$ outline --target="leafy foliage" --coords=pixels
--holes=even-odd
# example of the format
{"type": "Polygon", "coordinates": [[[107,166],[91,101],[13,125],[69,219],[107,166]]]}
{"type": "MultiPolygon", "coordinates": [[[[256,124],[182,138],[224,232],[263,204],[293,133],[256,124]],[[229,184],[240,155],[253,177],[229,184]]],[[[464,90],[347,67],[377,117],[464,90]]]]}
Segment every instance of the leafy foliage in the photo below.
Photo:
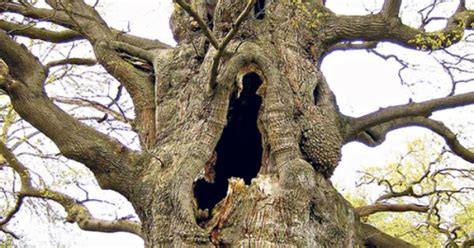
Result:
{"type": "Polygon", "coordinates": [[[361,218],[365,222],[369,223],[394,236],[399,237],[419,247],[462,247],[463,243],[471,239],[474,231],[474,190],[474,171],[468,163],[456,161],[440,144],[427,138],[415,140],[408,144],[406,153],[400,156],[398,161],[379,167],[370,167],[362,171],[357,191],[351,194],[346,194],[346,198],[357,208],[371,205],[366,196],[376,199],[373,204],[380,203],[397,205],[404,204],[417,204],[429,206],[429,210],[423,213],[404,211],[400,213],[386,212],[377,212],[361,218]],[[379,189],[380,195],[374,192],[374,188],[379,189]]]}

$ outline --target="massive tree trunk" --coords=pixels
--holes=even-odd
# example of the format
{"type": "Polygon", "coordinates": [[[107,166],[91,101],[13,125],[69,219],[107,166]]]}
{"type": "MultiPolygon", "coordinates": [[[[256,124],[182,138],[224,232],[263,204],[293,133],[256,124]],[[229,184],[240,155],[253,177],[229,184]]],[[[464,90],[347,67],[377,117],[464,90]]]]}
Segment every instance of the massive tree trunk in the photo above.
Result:
{"type": "MultiPolygon", "coordinates": [[[[351,118],[340,114],[335,99],[320,70],[320,63],[326,54],[337,49],[368,48],[380,41],[389,41],[409,48],[438,49],[459,41],[460,35],[474,20],[474,14],[460,7],[449,21],[445,29],[433,35],[402,24],[398,16],[401,0],[386,0],[379,14],[363,16],[337,16],[323,6],[325,1],[275,0],[241,1],[227,0],[215,1],[179,0],[171,19],[171,28],[179,45],[172,48],[159,42],[124,34],[107,26],[92,7],[79,0],[47,0],[52,10],[11,3],[0,3],[0,9],[51,22],[72,29],[62,33],[46,32],[40,29],[21,29],[14,25],[14,34],[55,42],[87,39],[93,46],[97,61],[127,89],[135,106],[136,117],[133,126],[140,139],[143,151],[133,151],[116,141],[79,122],[52,104],[43,88],[49,71],[26,50],[2,31],[0,35],[0,54],[5,64],[0,63],[0,86],[10,97],[15,110],[26,120],[54,141],[65,157],[81,162],[93,172],[102,188],[116,190],[130,200],[141,220],[141,226],[124,220],[116,222],[97,222],[79,203],[56,192],[35,190],[26,179],[22,196],[42,197],[60,202],[68,212],[70,221],[77,221],[83,229],[99,231],[128,231],[142,236],[147,247],[219,247],[223,246],[268,247],[356,247],[360,246],[409,247],[406,243],[360,223],[353,209],[335,189],[329,179],[338,164],[344,143],[356,140],[372,145],[380,144],[389,130],[409,125],[428,127],[444,137],[453,151],[468,161],[474,160],[474,155],[462,146],[448,128],[428,118],[433,111],[474,103],[472,93],[387,108],[359,118],[351,118]],[[144,59],[153,65],[153,74],[148,74],[119,57],[123,53],[144,59]],[[441,43],[432,41],[441,35],[445,38],[441,43]],[[355,40],[363,40],[367,43],[350,44],[355,40]]],[[[24,167],[11,159],[18,173],[28,176],[24,167]]],[[[8,30],[13,28],[2,21],[0,28],[8,30]]],[[[83,63],[74,60],[63,63],[83,63]]]]}
{"type": "MultiPolygon", "coordinates": [[[[318,19],[307,19],[288,2],[288,4],[268,4],[264,10],[256,7],[249,20],[242,24],[237,34],[228,45],[219,67],[215,83],[210,83],[211,69],[216,52],[191,19],[182,9],[173,14],[173,30],[179,43],[176,48],[159,56],[156,71],[156,136],[155,154],[158,159],[148,164],[143,177],[132,201],[143,223],[146,243],[149,247],[161,245],[188,246],[244,246],[259,247],[282,246],[307,247],[354,247],[361,243],[357,236],[357,224],[352,208],[337,192],[328,179],[339,162],[343,126],[335,100],[318,66],[325,45],[306,32],[312,22],[317,26],[318,19]]],[[[218,39],[223,38],[246,5],[246,1],[219,1],[219,6],[203,18],[208,20],[212,17],[213,30],[218,39]]],[[[198,10],[207,11],[206,6],[195,4],[198,10]]],[[[326,27],[321,27],[321,35],[326,35],[326,27]]]]}

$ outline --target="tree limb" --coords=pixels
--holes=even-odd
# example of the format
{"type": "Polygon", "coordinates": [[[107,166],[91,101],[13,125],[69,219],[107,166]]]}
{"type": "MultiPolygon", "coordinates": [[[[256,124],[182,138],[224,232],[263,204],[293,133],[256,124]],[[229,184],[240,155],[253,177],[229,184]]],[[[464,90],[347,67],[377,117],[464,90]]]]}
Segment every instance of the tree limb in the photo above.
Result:
{"type": "MultiPolygon", "coordinates": [[[[47,2],[51,7],[57,11],[64,11],[74,22],[76,31],[81,32],[89,41],[93,46],[97,60],[108,72],[125,86],[131,97],[135,107],[136,116],[135,121],[132,125],[139,135],[141,145],[145,148],[149,147],[155,143],[156,136],[155,119],[154,82],[151,80],[150,75],[136,68],[131,64],[122,59],[117,52],[109,46],[109,43],[119,37],[105,22],[100,16],[95,9],[80,0],[75,1],[67,0],[48,0],[47,2]]],[[[137,40],[132,36],[123,36],[127,38],[137,40]]]]}
{"type": "Polygon", "coordinates": [[[113,49],[118,50],[122,50],[131,55],[135,57],[141,58],[146,60],[151,63],[153,63],[155,56],[149,51],[133,45],[128,44],[128,43],[116,41],[109,41],[110,45],[113,49]]]}
{"type": "Polygon", "coordinates": [[[2,230],[20,209],[24,198],[27,197],[31,197],[52,200],[60,204],[67,211],[67,221],[71,223],[77,223],[81,229],[90,231],[109,232],[127,232],[142,236],[141,226],[140,223],[131,221],[124,219],[112,220],[114,221],[104,220],[94,218],[87,208],[82,203],[77,201],[73,198],[63,193],[51,190],[46,188],[42,189],[35,188],[31,183],[31,179],[30,174],[26,166],[24,166],[6,146],[3,142],[0,141],[0,153],[5,159],[11,168],[20,175],[22,185],[21,190],[18,194],[18,200],[15,205],[15,206],[0,222],[0,226],[2,230]]]}
{"type": "Polygon", "coordinates": [[[206,23],[192,7],[192,6],[188,4],[182,0],[174,0],[177,4],[191,16],[193,17],[200,27],[205,35],[209,40],[211,44],[215,49],[219,49],[220,45],[219,42],[213,33],[209,28],[206,23]]]}
{"type": "Polygon", "coordinates": [[[105,113],[112,116],[119,121],[126,123],[128,123],[132,122],[132,120],[127,118],[128,117],[124,116],[120,113],[112,110],[106,106],[96,102],[85,99],[73,98],[57,97],[53,97],[52,99],[57,102],[66,104],[79,105],[77,106],[91,107],[97,110],[105,113]]]}
{"type": "Polygon", "coordinates": [[[8,34],[26,37],[33,39],[38,39],[54,43],[64,43],[84,39],[82,35],[77,32],[70,30],[59,31],[57,32],[49,30],[42,28],[37,28],[32,25],[28,25],[13,23],[2,20],[0,20],[0,28],[8,32],[8,34]]]}
{"type": "Polygon", "coordinates": [[[453,153],[469,162],[474,163],[474,152],[463,146],[459,141],[454,133],[440,121],[433,120],[422,116],[416,116],[414,117],[401,117],[397,119],[388,121],[384,123],[375,125],[364,129],[352,138],[351,140],[355,140],[360,141],[369,146],[375,146],[382,143],[385,139],[386,134],[389,132],[400,128],[412,126],[417,126],[426,128],[440,135],[444,140],[453,153]]]}
{"type": "Polygon", "coordinates": [[[81,58],[65,58],[67,59],[55,60],[57,61],[52,61],[46,64],[45,68],[49,69],[53,67],[65,65],[75,65],[92,66],[97,64],[97,62],[95,59],[81,58]]]}
{"type": "MultiPolygon", "coordinates": [[[[7,12],[19,14],[32,19],[51,22],[57,25],[70,29],[72,29],[77,32],[80,33],[77,29],[76,24],[70,18],[65,11],[61,10],[54,10],[22,5],[23,4],[0,2],[0,12],[7,12]]],[[[116,39],[144,49],[167,49],[172,47],[158,40],[153,40],[132,35],[123,32],[112,28],[110,29],[116,39]]]]}
{"type": "Polygon", "coordinates": [[[43,85],[46,79],[46,71],[36,58],[23,46],[17,43],[1,30],[0,33],[0,57],[5,62],[2,67],[8,66],[8,68],[0,68],[0,71],[7,71],[11,77],[0,87],[8,94],[15,110],[21,117],[39,130],[53,141],[58,147],[64,156],[83,163],[93,171],[101,186],[105,188],[111,188],[127,195],[127,187],[121,186],[119,182],[130,179],[137,154],[115,140],[81,123],[54,105],[44,91],[43,85]]]}
{"type": "Polygon", "coordinates": [[[255,3],[255,0],[248,0],[247,4],[244,9],[237,18],[234,22],[231,29],[225,36],[221,42],[219,42],[211,30],[210,30],[205,22],[191,6],[182,0],[174,0],[181,7],[190,15],[194,18],[203,31],[206,36],[210,42],[217,51],[218,52],[214,55],[211,67],[209,81],[208,86],[211,91],[215,86],[218,73],[218,69],[221,59],[226,52],[227,46],[237,33],[241,25],[244,20],[249,14],[255,3]]]}
{"type": "Polygon", "coordinates": [[[377,47],[378,42],[370,41],[372,42],[353,43],[355,42],[343,42],[335,44],[330,47],[325,51],[323,56],[326,56],[331,53],[337,51],[359,50],[366,49],[373,49],[377,47]]]}
{"type": "Polygon", "coordinates": [[[474,11],[465,9],[462,1],[456,12],[449,18],[446,27],[441,30],[434,32],[425,32],[421,29],[412,28],[402,23],[398,16],[401,0],[386,0],[381,13],[375,15],[355,16],[347,16],[343,15],[337,16],[333,16],[335,25],[330,30],[330,43],[335,44],[344,41],[362,40],[367,41],[388,41],[411,49],[434,50],[442,49],[450,46],[460,41],[463,36],[465,29],[471,29],[474,22],[474,11]]]}
{"type": "Polygon", "coordinates": [[[138,235],[138,236],[142,237],[141,227],[140,223],[124,219],[112,220],[105,220],[94,218],[87,208],[84,205],[68,195],[55,191],[47,189],[30,189],[26,192],[22,193],[25,197],[31,197],[52,200],[60,204],[64,208],[67,213],[67,222],[72,223],[77,223],[80,228],[87,231],[93,231],[110,233],[117,232],[126,232],[138,235]]]}
{"type": "Polygon", "coordinates": [[[421,212],[427,212],[429,209],[429,207],[415,204],[396,204],[380,203],[376,203],[374,204],[373,204],[356,208],[355,209],[356,214],[360,217],[363,217],[371,215],[376,213],[383,212],[406,212],[410,211],[421,212]]]}
{"type": "Polygon", "coordinates": [[[58,11],[42,8],[33,7],[30,5],[25,5],[16,3],[4,2],[0,2],[0,12],[5,12],[19,14],[24,16],[30,18],[38,20],[51,22],[58,25],[69,28],[73,28],[74,24],[70,19],[67,14],[62,11],[58,11]]]}
{"type": "Polygon", "coordinates": [[[240,14],[234,23],[233,22],[232,28],[226,35],[223,40],[218,46],[217,52],[213,58],[210,75],[209,84],[209,89],[213,89],[216,83],[218,73],[218,69],[220,62],[220,60],[224,54],[227,46],[232,39],[237,33],[244,19],[247,17],[255,3],[255,0],[249,0],[244,10],[240,14]]]}
{"type": "Polygon", "coordinates": [[[406,248],[412,247],[416,247],[405,241],[387,234],[368,224],[360,223],[360,230],[362,239],[367,247],[374,247],[393,248],[407,247],[406,248]]]}
{"type": "Polygon", "coordinates": [[[436,111],[474,104],[474,92],[471,92],[458,95],[430,100],[418,103],[410,103],[405,105],[391,106],[358,118],[352,123],[353,130],[361,130],[385,122],[403,117],[414,116],[428,116],[436,111]]]}
{"type": "Polygon", "coordinates": [[[385,0],[383,5],[381,13],[387,18],[399,17],[398,16],[402,1],[403,0],[385,0]]]}
{"type": "Polygon", "coordinates": [[[358,118],[353,118],[349,119],[345,134],[346,140],[350,140],[363,131],[374,126],[401,118],[420,116],[426,117],[430,116],[433,112],[441,110],[474,104],[474,92],[471,92],[458,95],[447,97],[430,100],[418,103],[412,103],[384,108],[358,118]]]}

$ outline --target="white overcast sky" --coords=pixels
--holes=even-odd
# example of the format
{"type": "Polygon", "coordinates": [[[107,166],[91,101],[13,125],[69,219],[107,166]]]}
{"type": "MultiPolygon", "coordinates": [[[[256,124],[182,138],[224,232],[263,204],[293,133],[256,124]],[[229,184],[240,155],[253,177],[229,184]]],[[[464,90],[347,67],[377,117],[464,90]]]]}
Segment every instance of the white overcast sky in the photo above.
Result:
{"type": "MultiPolygon", "coordinates": [[[[411,95],[411,90],[401,85],[397,77],[398,65],[392,61],[387,61],[363,51],[354,52],[337,52],[326,58],[323,64],[323,71],[332,89],[335,93],[341,110],[348,115],[359,116],[389,105],[407,103],[411,95]]],[[[171,0],[101,0],[101,12],[108,23],[113,27],[125,30],[130,30],[132,34],[160,40],[169,44],[174,44],[171,33],[168,27],[168,20],[171,10],[171,0]]],[[[391,154],[403,151],[405,142],[430,132],[417,128],[412,128],[390,133],[385,143],[377,148],[369,148],[357,143],[352,143],[345,146],[343,150],[343,157],[340,165],[332,179],[340,187],[346,189],[353,188],[355,180],[355,172],[366,166],[383,165],[392,160],[391,154]]],[[[143,242],[137,237],[127,234],[105,234],[87,233],[82,240],[73,246],[78,247],[143,247],[143,242]]],[[[381,1],[371,0],[334,0],[328,2],[328,7],[337,13],[346,14],[366,14],[366,8],[373,10],[381,7],[381,1]]],[[[402,51],[394,45],[386,45],[384,51],[400,52],[421,62],[425,61],[423,55],[402,51]]],[[[425,87],[420,97],[414,100],[423,99],[434,94],[442,95],[447,93],[431,87],[425,87]]],[[[433,77],[433,72],[421,73],[417,77],[426,78],[433,77]]],[[[421,4],[427,1],[403,1],[415,4],[421,4]]],[[[416,12],[405,15],[411,17],[416,16],[416,12]]],[[[441,81],[447,79],[439,76],[441,81]]],[[[427,71],[432,67],[426,66],[427,71]]],[[[43,247],[39,243],[37,247],[43,247]]],[[[427,60],[426,64],[431,63],[427,60]]]]}

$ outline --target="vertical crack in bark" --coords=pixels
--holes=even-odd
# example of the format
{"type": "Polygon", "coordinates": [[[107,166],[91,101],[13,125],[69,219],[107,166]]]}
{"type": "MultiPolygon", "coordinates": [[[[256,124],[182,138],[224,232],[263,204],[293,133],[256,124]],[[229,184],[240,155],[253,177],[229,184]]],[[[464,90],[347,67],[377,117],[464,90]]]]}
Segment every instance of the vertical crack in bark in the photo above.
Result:
{"type": "MultiPolygon", "coordinates": [[[[256,73],[248,73],[243,78],[243,87],[242,92],[234,94],[229,105],[228,122],[216,147],[216,156],[214,165],[210,169],[210,165],[206,166],[206,175],[205,179],[200,179],[195,183],[194,192],[198,205],[198,209],[206,209],[210,212],[218,202],[225,198],[228,188],[228,179],[232,177],[238,177],[243,179],[246,184],[250,184],[252,179],[256,177],[260,169],[262,157],[262,138],[257,126],[257,120],[262,98],[255,93],[262,83],[262,81],[256,73]],[[211,174],[215,178],[208,178],[211,174]]],[[[205,220],[211,217],[199,210],[201,216],[197,216],[198,222],[205,220]]],[[[209,164],[213,164],[212,160],[209,164]]]]}

